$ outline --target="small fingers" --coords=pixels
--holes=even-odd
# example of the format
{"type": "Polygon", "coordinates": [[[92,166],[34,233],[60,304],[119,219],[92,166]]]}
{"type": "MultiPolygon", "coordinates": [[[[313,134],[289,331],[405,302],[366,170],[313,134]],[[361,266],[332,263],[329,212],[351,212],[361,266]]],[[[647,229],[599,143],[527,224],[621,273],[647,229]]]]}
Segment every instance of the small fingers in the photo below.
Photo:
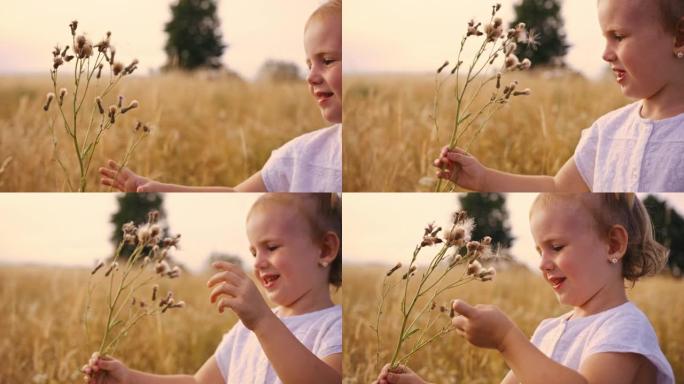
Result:
{"type": "Polygon", "coordinates": [[[116,183],[113,179],[109,178],[104,178],[104,177],[100,179],[101,184],[105,186],[109,186],[118,189],[118,190],[123,192],[124,191],[124,187],[123,186],[120,182],[116,181],[116,183]]]}
{"type": "Polygon", "coordinates": [[[233,300],[229,298],[225,297],[219,300],[217,307],[219,311],[219,313],[223,313],[225,309],[225,308],[232,309],[234,305],[233,300]]]}
{"type": "Polygon", "coordinates": [[[224,283],[213,289],[210,295],[210,302],[215,303],[217,298],[222,295],[228,295],[235,298],[238,294],[236,287],[228,283],[224,283]]]}
{"type": "Polygon", "coordinates": [[[241,278],[241,276],[232,271],[228,270],[226,271],[220,272],[213,275],[207,282],[207,287],[210,288],[221,282],[226,282],[231,284],[237,286],[241,278]]]}

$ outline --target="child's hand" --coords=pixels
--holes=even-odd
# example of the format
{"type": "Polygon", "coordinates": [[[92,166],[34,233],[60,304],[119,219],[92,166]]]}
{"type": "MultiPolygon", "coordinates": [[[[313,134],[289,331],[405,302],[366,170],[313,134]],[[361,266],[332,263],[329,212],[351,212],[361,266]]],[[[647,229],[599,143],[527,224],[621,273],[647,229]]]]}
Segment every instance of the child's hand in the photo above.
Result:
{"type": "Polygon", "coordinates": [[[83,367],[82,371],[86,374],[87,382],[89,384],[123,384],[129,382],[130,370],[125,365],[118,360],[108,356],[102,357],[94,353],[87,365],[83,367]]]}
{"type": "Polygon", "coordinates": [[[154,181],[138,175],[126,167],[121,168],[115,161],[109,160],[106,167],[100,167],[99,172],[102,177],[101,182],[102,185],[109,186],[116,188],[122,192],[161,192],[161,183],[154,181]]]}
{"type": "Polygon", "coordinates": [[[472,344],[479,347],[503,350],[504,340],[506,336],[515,326],[513,322],[500,310],[496,307],[491,305],[478,305],[473,307],[464,301],[455,299],[452,303],[453,310],[460,315],[452,318],[452,324],[456,327],[456,331],[463,336],[472,344]]]}
{"type": "Polygon", "coordinates": [[[442,148],[439,158],[435,159],[433,163],[435,167],[440,168],[436,173],[438,178],[446,179],[462,187],[470,190],[479,191],[483,190],[485,185],[486,169],[477,159],[463,150],[457,147],[450,149],[446,146],[442,148]]]}
{"type": "Polygon", "coordinates": [[[386,364],[382,369],[377,380],[373,383],[375,384],[423,384],[427,383],[423,379],[410,369],[404,365],[400,365],[395,369],[390,371],[390,364],[386,364]]]}
{"type": "Polygon", "coordinates": [[[245,273],[242,269],[231,263],[219,261],[213,263],[211,266],[220,271],[211,277],[207,284],[209,288],[216,286],[212,291],[210,295],[210,302],[215,303],[220,295],[225,295],[218,302],[218,309],[221,314],[226,307],[233,310],[247,328],[253,331],[258,325],[260,321],[270,316],[275,316],[264,300],[254,283],[245,273]]]}

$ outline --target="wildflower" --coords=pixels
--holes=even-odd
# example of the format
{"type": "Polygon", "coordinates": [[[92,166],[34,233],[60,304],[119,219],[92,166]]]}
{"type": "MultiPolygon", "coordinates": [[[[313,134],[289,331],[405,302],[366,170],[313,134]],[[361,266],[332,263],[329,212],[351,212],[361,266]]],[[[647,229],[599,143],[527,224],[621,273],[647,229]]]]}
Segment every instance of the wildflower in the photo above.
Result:
{"type": "Polygon", "coordinates": [[[151,229],[149,224],[144,224],[146,225],[141,225],[137,230],[137,235],[138,241],[144,245],[148,244],[149,241],[150,243],[151,237],[151,229]]]}
{"type": "Polygon", "coordinates": [[[436,307],[436,303],[433,301],[432,301],[430,309],[430,311],[434,310],[436,307]]]}
{"type": "Polygon", "coordinates": [[[133,59],[133,60],[124,70],[124,75],[131,74],[132,74],[135,69],[137,69],[137,64],[139,63],[138,59],[133,59]]]}
{"type": "Polygon", "coordinates": [[[499,17],[495,17],[493,21],[493,27],[497,28],[498,27],[502,25],[502,19],[499,17]]]}
{"type": "Polygon", "coordinates": [[[93,275],[100,269],[105,265],[104,261],[100,260],[96,265],[92,271],[91,270],[91,275],[93,275]]]}
{"type": "Polygon", "coordinates": [[[179,267],[178,266],[174,266],[173,269],[165,273],[171,279],[180,277],[181,271],[179,267]]]}
{"type": "Polygon", "coordinates": [[[496,25],[496,20],[491,23],[486,25],[485,28],[485,33],[487,36],[487,42],[493,42],[501,36],[502,36],[503,32],[503,28],[501,24],[496,25]]]}
{"type": "Polygon", "coordinates": [[[103,64],[101,62],[98,66],[98,70],[96,76],[97,80],[98,79],[101,77],[101,73],[103,68],[103,64]]]}
{"type": "Polygon", "coordinates": [[[132,234],[136,233],[136,227],[133,221],[131,221],[122,225],[122,230],[124,233],[125,234],[132,234]]]}
{"type": "Polygon", "coordinates": [[[477,274],[477,279],[481,280],[482,281],[491,281],[494,277],[496,272],[493,266],[488,268],[480,270],[477,274]]]}
{"type": "Polygon", "coordinates": [[[124,68],[123,64],[120,62],[116,62],[115,64],[114,62],[112,69],[114,77],[115,76],[119,75],[122,71],[124,68]]]}
{"type": "Polygon", "coordinates": [[[526,96],[531,94],[531,90],[528,88],[523,89],[525,90],[519,91],[514,91],[512,94],[512,96],[526,96]]]}
{"type": "Polygon", "coordinates": [[[445,234],[444,239],[448,246],[460,246],[463,244],[465,236],[465,229],[459,226],[455,226],[445,234]]]}
{"type": "Polygon", "coordinates": [[[167,262],[163,260],[158,262],[157,263],[155,266],[155,272],[158,274],[162,275],[166,273],[169,269],[169,266],[167,262]]]}
{"type": "Polygon", "coordinates": [[[152,296],[152,301],[156,301],[156,299],[157,293],[159,289],[159,285],[155,284],[153,287],[152,296]]]}
{"type": "Polygon", "coordinates": [[[486,245],[490,245],[492,240],[493,239],[489,236],[485,236],[481,241],[481,244],[486,245]]]}
{"type": "Polygon", "coordinates": [[[173,292],[171,291],[167,292],[167,293],[166,297],[161,300],[160,299],[159,307],[161,307],[167,304],[168,302],[173,300],[173,292]]]}
{"type": "Polygon", "coordinates": [[[118,98],[118,102],[117,106],[120,110],[122,108],[123,104],[124,97],[123,95],[119,95],[118,98]]]}
{"type": "Polygon", "coordinates": [[[65,88],[61,88],[60,91],[58,101],[59,106],[62,106],[63,104],[64,97],[65,97],[67,93],[67,89],[65,88]]]}
{"type": "Polygon", "coordinates": [[[459,263],[460,260],[462,260],[462,256],[458,253],[456,252],[448,257],[447,260],[448,268],[452,268],[459,263]]]}
{"type": "Polygon", "coordinates": [[[114,63],[114,59],[116,51],[115,47],[114,46],[110,46],[109,52],[110,50],[110,56],[108,61],[110,64],[110,65],[114,63]]]}
{"type": "Polygon", "coordinates": [[[522,70],[526,70],[530,68],[532,63],[531,64],[531,60],[528,58],[524,58],[520,64],[518,66],[519,69],[522,70]]]}
{"type": "Polygon", "coordinates": [[[510,54],[506,57],[505,62],[505,68],[508,70],[517,68],[520,63],[519,59],[518,58],[515,54],[510,54]]]}
{"type": "Polygon", "coordinates": [[[76,37],[76,43],[75,50],[79,51],[85,46],[86,42],[87,41],[85,36],[83,35],[78,35],[80,36],[76,37]]]}
{"type": "Polygon", "coordinates": [[[517,49],[517,45],[515,42],[511,41],[512,42],[507,43],[504,50],[504,54],[507,56],[514,53],[517,49]]]}
{"type": "Polygon", "coordinates": [[[500,87],[501,73],[499,73],[501,72],[497,73],[496,78],[496,89],[500,89],[500,87]]]}
{"type": "Polygon", "coordinates": [[[182,235],[178,234],[173,237],[167,237],[163,239],[162,243],[162,247],[164,248],[168,248],[172,246],[176,247],[177,248],[179,240],[181,236],[182,235]]]}
{"type": "Polygon", "coordinates": [[[480,262],[476,260],[472,260],[468,265],[467,271],[467,275],[478,275],[482,270],[482,266],[480,262]]]}
{"type": "Polygon", "coordinates": [[[68,52],[69,46],[67,45],[62,51],[60,55],[61,57],[65,57],[67,50],[68,52]]]}
{"type": "Polygon", "coordinates": [[[118,270],[118,262],[112,262],[109,267],[105,273],[105,277],[109,276],[113,271],[118,270]]]}
{"type": "Polygon", "coordinates": [[[395,266],[390,269],[386,274],[386,276],[389,276],[394,273],[394,272],[400,268],[401,268],[402,264],[401,262],[398,262],[395,266]]]}
{"type": "Polygon", "coordinates": [[[424,236],[420,246],[422,247],[435,245],[443,242],[443,240],[437,237],[429,235],[425,236],[424,236]]]}
{"type": "Polygon", "coordinates": [[[402,279],[406,279],[411,276],[416,271],[417,267],[415,266],[411,266],[411,267],[402,277],[402,279]]]}
{"type": "Polygon", "coordinates": [[[185,302],[181,300],[181,301],[178,302],[174,304],[170,305],[170,308],[184,308],[186,304],[185,303],[185,302]]]}
{"type": "Polygon", "coordinates": [[[143,269],[149,264],[151,260],[149,256],[147,256],[143,259],[143,263],[141,265],[141,269],[143,269]]]}
{"type": "Polygon", "coordinates": [[[148,133],[152,130],[151,129],[148,125],[143,125],[142,129],[145,134],[150,134],[148,133]]]}
{"type": "Polygon", "coordinates": [[[74,55],[68,55],[64,57],[65,62],[67,62],[71,61],[74,57],[74,55]]]}
{"type": "Polygon", "coordinates": [[[440,305],[440,312],[445,313],[447,310],[446,306],[442,305],[440,305]]]}
{"type": "Polygon", "coordinates": [[[467,37],[472,35],[479,36],[483,35],[483,32],[478,30],[478,29],[481,24],[479,22],[475,25],[475,21],[471,19],[468,23],[468,26],[466,36],[467,37]]]}
{"type": "Polygon", "coordinates": [[[441,73],[444,68],[450,64],[448,63],[450,62],[446,61],[437,69],[437,72],[438,74],[441,73]]]}
{"type": "Polygon", "coordinates": [[[110,119],[110,123],[113,124],[115,123],[115,118],[116,112],[117,110],[115,105],[112,105],[109,107],[108,116],[110,119]]]}
{"type": "Polygon", "coordinates": [[[461,59],[453,68],[450,73],[453,74],[458,70],[463,62],[461,59]]]}
{"type": "Polygon", "coordinates": [[[47,92],[45,104],[43,105],[43,109],[44,111],[48,111],[50,105],[55,96],[55,94],[51,92],[49,92],[48,94],[47,92]]]}
{"type": "Polygon", "coordinates": [[[123,114],[132,109],[138,108],[139,104],[137,100],[133,100],[128,106],[121,109],[121,113],[123,114]]]}
{"type": "Polygon", "coordinates": [[[58,56],[53,58],[53,69],[56,69],[64,63],[64,59],[62,57],[58,56]]]}
{"type": "Polygon", "coordinates": [[[77,28],[78,24],[78,22],[77,20],[73,20],[69,25],[71,32],[72,36],[75,36],[75,32],[77,28]]]}

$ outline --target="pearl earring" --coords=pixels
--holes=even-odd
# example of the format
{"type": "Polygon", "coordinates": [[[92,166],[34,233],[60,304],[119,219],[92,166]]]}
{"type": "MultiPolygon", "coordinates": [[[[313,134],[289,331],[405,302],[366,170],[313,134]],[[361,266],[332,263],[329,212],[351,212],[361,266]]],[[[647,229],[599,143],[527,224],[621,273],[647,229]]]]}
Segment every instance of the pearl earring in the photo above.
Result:
{"type": "Polygon", "coordinates": [[[324,261],[319,261],[319,266],[323,267],[321,268],[326,268],[328,266],[328,262],[324,261]]]}
{"type": "Polygon", "coordinates": [[[610,259],[610,263],[612,264],[616,264],[618,260],[618,259],[614,257],[610,259]]]}
{"type": "Polygon", "coordinates": [[[684,58],[684,52],[680,51],[681,52],[677,52],[676,55],[677,58],[680,59],[684,58]]]}

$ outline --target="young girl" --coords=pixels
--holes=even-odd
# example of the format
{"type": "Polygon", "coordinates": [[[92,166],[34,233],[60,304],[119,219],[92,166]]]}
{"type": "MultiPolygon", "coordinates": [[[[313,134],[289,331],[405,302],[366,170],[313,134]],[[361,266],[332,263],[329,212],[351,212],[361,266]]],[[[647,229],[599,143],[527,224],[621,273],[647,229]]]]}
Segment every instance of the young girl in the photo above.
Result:
{"type": "Polygon", "coordinates": [[[310,92],[320,109],[323,117],[333,125],[295,138],[273,152],[263,168],[233,188],[225,187],[194,187],[162,183],[139,175],[127,168],[121,168],[114,160],[109,160],[106,166],[99,169],[102,184],[127,192],[221,191],[260,192],[341,192],[342,188],[341,142],[342,116],[342,0],[328,0],[312,14],[306,24],[304,32],[304,44],[309,72],[307,79],[310,92]]]}
{"type": "Polygon", "coordinates": [[[241,320],[224,336],[215,353],[194,375],[160,376],[132,370],[113,358],[101,358],[93,362],[86,373],[92,383],[138,384],[157,383],[219,384],[224,383],[341,383],[342,357],[342,311],[340,305],[333,305],[328,284],[340,287],[341,283],[341,204],[337,194],[284,194],[273,193],[264,195],[257,200],[249,212],[246,224],[251,253],[255,257],[254,274],[257,281],[265,288],[268,298],[279,306],[272,310],[268,307],[254,283],[239,267],[225,262],[217,262],[213,265],[219,272],[212,276],[206,285],[211,288],[210,301],[216,304],[219,312],[229,309],[236,313],[241,320]]]}
{"type": "Polygon", "coordinates": [[[555,176],[531,176],[510,174],[485,167],[473,156],[458,148],[451,151],[444,149],[434,165],[442,169],[436,173],[438,177],[448,179],[467,189],[482,191],[536,191],[579,192],[583,191],[606,192],[669,192],[684,191],[684,6],[680,0],[598,0],[599,21],[606,41],[603,59],[609,63],[624,95],[641,100],[604,115],[583,133],[573,155],[561,168],[555,176]]]}
{"type": "MultiPolygon", "coordinates": [[[[452,321],[457,331],[472,344],[479,347],[497,349],[511,369],[501,383],[647,383],[674,384],[673,371],[660,349],[654,330],[646,317],[626,296],[624,279],[634,282],[640,277],[657,272],[667,260],[667,250],[654,240],[650,219],[642,203],[632,194],[587,194],[542,194],[534,201],[530,214],[530,225],[540,259],[539,268],[561,304],[573,306],[573,310],[559,317],[542,321],[529,342],[522,332],[503,312],[491,305],[472,306],[460,300],[453,301],[453,309],[458,315],[452,321]]],[[[378,379],[380,383],[420,383],[424,381],[404,366],[396,373],[390,373],[386,366],[378,379]]]]}

